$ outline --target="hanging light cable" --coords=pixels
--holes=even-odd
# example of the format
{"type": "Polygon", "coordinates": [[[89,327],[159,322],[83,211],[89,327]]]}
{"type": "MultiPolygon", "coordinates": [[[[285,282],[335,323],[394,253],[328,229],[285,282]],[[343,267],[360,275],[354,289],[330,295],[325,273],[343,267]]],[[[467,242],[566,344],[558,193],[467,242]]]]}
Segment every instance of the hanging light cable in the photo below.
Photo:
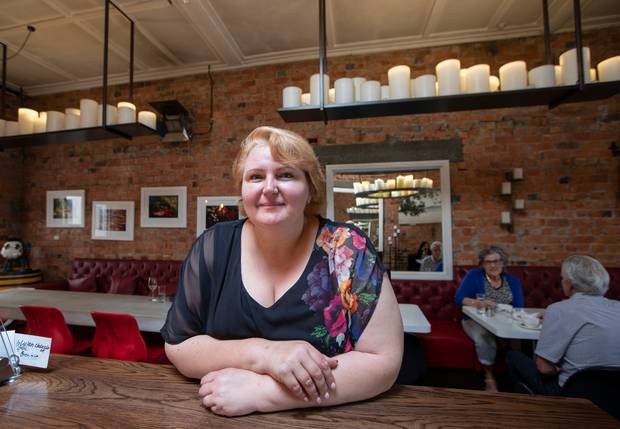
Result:
{"type": "Polygon", "coordinates": [[[28,32],[24,40],[21,45],[15,53],[7,58],[7,61],[10,60],[18,55],[22,51],[26,44],[31,34],[36,31],[35,27],[31,25],[28,25],[27,28],[28,32]]]}

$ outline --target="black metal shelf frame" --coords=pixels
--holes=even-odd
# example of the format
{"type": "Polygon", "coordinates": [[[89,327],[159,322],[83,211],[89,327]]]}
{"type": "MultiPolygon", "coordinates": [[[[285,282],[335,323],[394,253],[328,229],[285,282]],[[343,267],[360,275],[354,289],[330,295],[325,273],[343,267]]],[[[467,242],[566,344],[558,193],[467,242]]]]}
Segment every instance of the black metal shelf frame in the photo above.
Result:
{"type": "MultiPolygon", "coordinates": [[[[102,107],[102,125],[98,127],[83,128],[33,134],[9,136],[0,138],[0,151],[4,148],[32,146],[45,144],[72,143],[84,141],[108,139],[121,137],[128,139],[139,136],[158,134],[157,131],[138,122],[125,124],[107,125],[108,86],[108,67],[109,57],[108,50],[109,44],[110,6],[114,7],[130,24],[130,45],[128,98],[133,104],[134,56],[134,40],[135,26],[134,21],[111,0],[104,0],[104,36],[102,90],[101,101],[102,107]]],[[[2,81],[2,103],[1,112],[4,117],[6,81],[6,45],[3,45],[2,81]]]]}
{"type": "MultiPolygon", "coordinates": [[[[561,104],[596,100],[610,97],[620,93],[620,81],[585,83],[583,68],[583,60],[580,0],[573,0],[575,35],[575,43],[577,52],[578,78],[577,84],[544,88],[533,88],[520,90],[415,98],[325,105],[323,84],[326,71],[325,0],[319,0],[320,82],[320,104],[316,106],[307,106],[278,109],[279,114],[287,122],[323,121],[360,118],[459,111],[547,105],[551,109],[561,104]]],[[[551,56],[548,5],[548,0],[542,0],[544,27],[545,55],[546,63],[551,63],[551,56]]]]}

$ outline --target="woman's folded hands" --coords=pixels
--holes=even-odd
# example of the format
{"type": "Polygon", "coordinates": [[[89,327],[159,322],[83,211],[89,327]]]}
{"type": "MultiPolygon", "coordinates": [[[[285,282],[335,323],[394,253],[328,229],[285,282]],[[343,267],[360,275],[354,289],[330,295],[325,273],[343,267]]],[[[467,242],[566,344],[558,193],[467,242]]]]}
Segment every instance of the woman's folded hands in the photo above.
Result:
{"type": "Polygon", "coordinates": [[[265,394],[268,389],[264,377],[268,376],[283,386],[296,398],[307,402],[313,401],[319,404],[330,397],[330,391],[337,389],[332,371],[339,364],[335,358],[327,357],[306,341],[275,341],[263,340],[257,348],[254,361],[251,366],[252,370],[235,368],[227,368],[210,372],[202,378],[199,392],[203,405],[216,413],[226,415],[241,415],[262,410],[261,401],[268,401],[265,394]]]}

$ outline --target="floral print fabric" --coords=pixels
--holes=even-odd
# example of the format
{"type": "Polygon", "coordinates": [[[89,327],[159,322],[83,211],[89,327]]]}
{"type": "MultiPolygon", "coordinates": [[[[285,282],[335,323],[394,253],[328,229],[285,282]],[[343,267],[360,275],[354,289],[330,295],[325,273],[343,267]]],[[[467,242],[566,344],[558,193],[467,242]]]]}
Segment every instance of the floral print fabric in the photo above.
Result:
{"type": "Polygon", "coordinates": [[[307,276],[308,287],[301,299],[314,312],[322,316],[323,323],[316,324],[310,335],[320,341],[322,348],[330,355],[347,352],[353,349],[372,315],[379,296],[384,269],[368,239],[354,228],[331,223],[323,225],[314,245],[323,251],[324,255],[307,276]]]}

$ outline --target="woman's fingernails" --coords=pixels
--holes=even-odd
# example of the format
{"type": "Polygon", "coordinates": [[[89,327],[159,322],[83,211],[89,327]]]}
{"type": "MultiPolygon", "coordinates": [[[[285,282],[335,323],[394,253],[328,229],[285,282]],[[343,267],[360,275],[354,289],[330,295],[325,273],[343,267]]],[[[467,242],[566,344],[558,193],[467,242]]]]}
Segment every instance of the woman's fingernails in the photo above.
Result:
{"type": "Polygon", "coordinates": [[[318,404],[319,403],[320,404],[322,402],[320,396],[318,396],[316,400],[318,404]]]}
{"type": "Polygon", "coordinates": [[[309,401],[308,397],[303,396],[305,397],[303,398],[305,402],[308,402],[309,401]]]}
{"type": "Polygon", "coordinates": [[[328,392],[326,392],[324,396],[326,400],[329,399],[330,396],[328,392]]]}
{"type": "Polygon", "coordinates": [[[330,386],[332,390],[335,390],[336,389],[336,385],[335,382],[332,382],[330,386]]]}

